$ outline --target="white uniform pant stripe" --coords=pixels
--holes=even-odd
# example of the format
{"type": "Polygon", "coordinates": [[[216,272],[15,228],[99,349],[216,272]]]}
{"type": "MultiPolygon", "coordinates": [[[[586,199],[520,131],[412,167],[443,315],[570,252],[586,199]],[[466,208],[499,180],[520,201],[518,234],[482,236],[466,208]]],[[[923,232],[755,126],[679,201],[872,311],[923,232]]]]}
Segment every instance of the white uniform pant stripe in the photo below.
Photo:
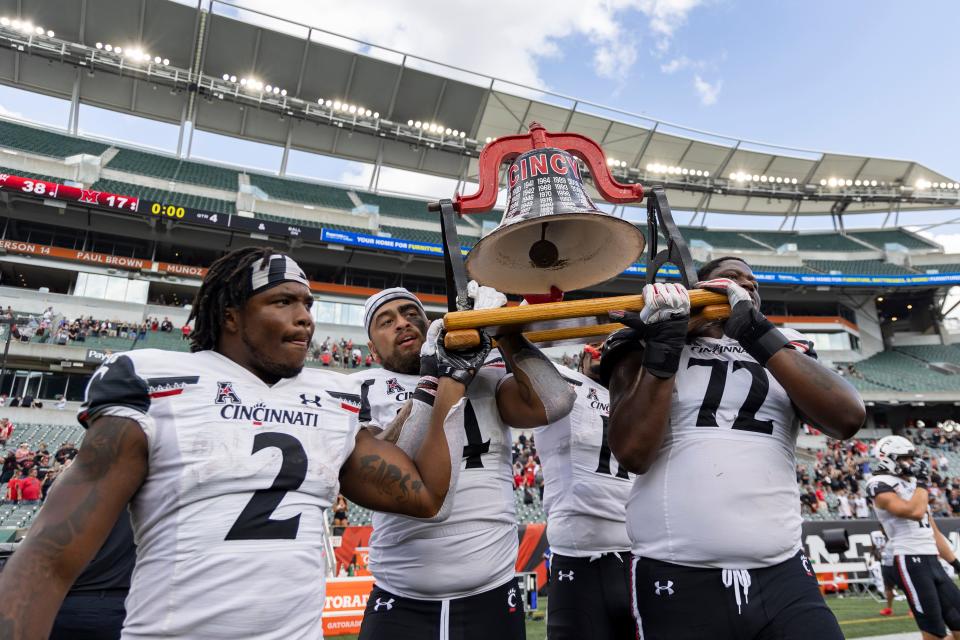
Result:
{"type": "Polygon", "coordinates": [[[896,557],[897,567],[907,595],[914,607],[917,613],[923,613],[923,609],[920,602],[917,592],[910,577],[906,562],[906,556],[901,555],[896,557]]]}
{"type": "Polygon", "coordinates": [[[441,601],[439,640],[449,640],[450,605],[450,599],[445,599],[441,601]]]}
{"type": "Polygon", "coordinates": [[[636,570],[639,556],[633,556],[631,564],[631,603],[633,616],[635,620],[636,630],[636,640],[644,640],[644,636],[642,628],[642,623],[639,611],[638,602],[636,570]]]}

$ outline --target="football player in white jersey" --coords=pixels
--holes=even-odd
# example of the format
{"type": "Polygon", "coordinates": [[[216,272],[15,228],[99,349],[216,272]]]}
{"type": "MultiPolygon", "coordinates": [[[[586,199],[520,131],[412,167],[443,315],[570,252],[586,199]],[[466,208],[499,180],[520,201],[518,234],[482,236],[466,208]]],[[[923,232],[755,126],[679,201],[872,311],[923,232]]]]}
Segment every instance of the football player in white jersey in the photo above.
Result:
{"type": "Polygon", "coordinates": [[[849,438],[857,432],[866,417],[863,402],[850,384],[817,361],[810,342],[794,330],[778,329],[761,314],[756,280],[750,267],[739,258],[720,258],[700,268],[698,287],[725,292],[732,308],[729,320],[697,323],[688,337],[689,295],[678,284],[655,284],[644,287],[644,308],[640,313],[618,312],[610,315],[628,325],[631,331],[612,336],[603,360],[610,359],[612,408],[609,438],[612,452],[627,469],[638,474],[627,507],[627,527],[632,542],[634,597],[637,636],[646,640],[725,639],[833,640],[843,637],[837,621],[820,594],[814,573],[801,549],[801,520],[794,451],[800,417],[836,438],[849,438]]]}
{"type": "MultiPolygon", "coordinates": [[[[499,343],[470,386],[462,417],[465,435],[460,474],[449,519],[441,523],[428,523],[384,513],[374,513],[369,562],[376,583],[369,597],[360,634],[361,640],[419,640],[434,638],[454,640],[521,639],[525,637],[523,598],[514,579],[518,540],[512,478],[510,425],[530,428],[551,422],[570,412],[575,395],[548,359],[519,336],[500,336],[499,343]]],[[[363,400],[361,421],[370,416],[375,423],[390,419],[403,409],[420,367],[418,355],[427,322],[421,303],[405,288],[392,288],[371,296],[364,308],[371,351],[383,368],[353,374],[363,400]]],[[[501,305],[506,299],[495,290],[470,284],[479,308],[501,305]]],[[[405,423],[400,432],[383,434],[410,452],[417,438],[405,423]]]]}
{"type": "Polygon", "coordinates": [[[577,372],[561,367],[565,379],[574,387],[577,395],[573,410],[564,419],[535,430],[537,450],[542,466],[545,487],[543,504],[547,515],[547,535],[552,552],[548,593],[547,635],[552,640],[618,640],[634,636],[630,592],[630,543],[626,527],[626,505],[634,477],[612,457],[608,442],[609,396],[600,379],[600,350],[588,344],[582,352],[577,372]]]}
{"type": "Polygon", "coordinates": [[[953,638],[960,639],[960,590],[947,575],[939,561],[938,531],[929,510],[929,495],[926,489],[929,471],[925,462],[916,455],[916,449],[908,439],[893,435],[882,438],[877,445],[877,472],[867,483],[867,494],[873,499],[875,512],[889,538],[887,545],[893,552],[896,584],[903,590],[924,640],[938,640],[946,636],[949,627],[953,638]]]}
{"type": "Polygon", "coordinates": [[[886,605],[879,613],[884,616],[893,615],[893,609],[894,591],[896,583],[892,549],[884,532],[880,530],[871,532],[871,540],[874,548],[876,564],[870,568],[877,591],[884,594],[886,605]]]}
{"type": "MultiPolygon", "coordinates": [[[[103,542],[119,514],[129,505],[138,550],[122,638],[319,640],[325,587],[324,514],[340,491],[353,501],[371,508],[428,518],[440,511],[455,473],[450,461],[463,445],[457,421],[448,441],[444,427],[448,411],[459,406],[468,377],[453,369],[440,348],[435,355],[440,376],[421,380],[423,401],[415,401],[409,421],[429,423],[422,447],[413,459],[393,444],[376,439],[358,425],[359,400],[346,376],[303,367],[314,328],[309,281],[294,260],[270,249],[246,248],[228,254],[212,264],[195,299],[190,354],[147,349],[114,355],[92,376],[79,418],[88,431],[75,463],[58,479],[27,538],[0,575],[0,637],[13,640],[45,638],[67,588],[103,542]]],[[[460,367],[476,369],[486,354],[483,348],[472,354],[478,364],[460,367]]]]}

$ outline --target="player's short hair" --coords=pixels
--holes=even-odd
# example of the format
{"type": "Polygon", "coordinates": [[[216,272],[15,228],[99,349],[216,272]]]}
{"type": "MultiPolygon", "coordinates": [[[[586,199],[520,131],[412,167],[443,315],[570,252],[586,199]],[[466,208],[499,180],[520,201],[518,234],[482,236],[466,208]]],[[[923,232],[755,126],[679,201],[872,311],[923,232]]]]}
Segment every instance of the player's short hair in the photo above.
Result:
{"type": "Polygon", "coordinates": [[[280,252],[268,247],[248,247],[233,251],[216,260],[208,270],[194,299],[188,322],[195,321],[193,328],[189,336],[191,352],[214,349],[217,345],[221,333],[225,310],[229,307],[241,308],[251,296],[251,286],[250,269],[254,264],[280,252]]]}
{"type": "Polygon", "coordinates": [[[702,281],[708,278],[709,274],[713,272],[722,262],[730,260],[738,261],[749,267],[751,266],[742,258],[734,256],[725,256],[716,258],[702,265],[697,272],[698,281],[702,281]]]}

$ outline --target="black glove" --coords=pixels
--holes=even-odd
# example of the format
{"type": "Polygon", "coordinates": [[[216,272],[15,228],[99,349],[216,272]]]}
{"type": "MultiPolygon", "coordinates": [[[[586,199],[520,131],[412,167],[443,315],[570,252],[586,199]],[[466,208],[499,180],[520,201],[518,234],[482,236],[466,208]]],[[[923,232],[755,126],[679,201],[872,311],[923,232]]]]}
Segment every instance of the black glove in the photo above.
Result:
{"type": "Polygon", "coordinates": [[[718,278],[696,284],[698,288],[726,294],[731,308],[731,313],[724,326],[724,333],[739,342],[746,352],[760,364],[764,366],[774,354],[790,342],[756,307],[750,295],[739,285],[727,278],[718,278]]]}
{"type": "Polygon", "coordinates": [[[645,347],[643,365],[648,372],[657,377],[664,379],[672,377],[678,371],[682,350],[685,344],[689,317],[681,317],[648,325],[646,331],[645,347]]]}
{"type": "Polygon", "coordinates": [[[643,350],[643,339],[645,327],[640,329],[634,328],[630,325],[609,335],[602,346],[599,370],[600,383],[607,389],[613,373],[619,365],[623,358],[632,353],[643,350]]]}
{"type": "Polygon", "coordinates": [[[956,557],[950,564],[954,569],[958,576],[960,576],[960,561],[956,557]]]}
{"type": "Polygon", "coordinates": [[[481,342],[479,346],[470,350],[450,351],[445,349],[443,342],[446,331],[442,330],[439,334],[436,344],[435,354],[437,367],[437,377],[447,377],[468,386],[486,359],[492,347],[492,342],[490,338],[483,330],[479,331],[481,342]]]}
{"type": "Polygon", "coordinates": [[[908,473],[915,478],[917,482],[917,486],[923,486],[925,489],[929,480],[930,468],[927,462],[921,458],[916,458],[912,463],[908,469],[908,473]]]}

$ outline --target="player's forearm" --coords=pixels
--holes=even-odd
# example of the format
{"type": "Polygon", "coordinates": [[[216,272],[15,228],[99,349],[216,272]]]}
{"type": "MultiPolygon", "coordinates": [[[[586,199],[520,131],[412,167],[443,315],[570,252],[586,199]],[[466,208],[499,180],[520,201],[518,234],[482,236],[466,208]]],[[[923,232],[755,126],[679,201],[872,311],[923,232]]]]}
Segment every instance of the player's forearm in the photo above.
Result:
{"type": "MultiPolygon", "coordinates": [[[[935,538],[939,556],[948,563],[952,563],[958,559],[952,547],[949,542],[941,532],[935,526],[935,538]]],[[[933,520],[931,518],[931,524],[933,524],[933,520]]]]}
{"type": "Polygon", "coordinates": [[[427,436],[414,457],[414,462],[426,492],[426,499],[422,502],[423,513],[409,514],[418,517],[432,517],[440,510],[449,489],[452,470],[451,465],[460,462],[451,459],[448,442],[444,427],[451,408],[464,396],[465,385],[446,377],[439,379],[427,436]]]}
{"type": "Polygon", "coordinates": [[[611,384],[611,400],[615,394],[619,397],[612,404],[608,437],[611,451],[619,463],[631,472],[638,474],[646,473],[655,460],[662,444],[669,422],[669,416],[675,378],[662,378],[653,376],[644,369],[623,395],[611,384]]]}
{"type": "Polygon", "coordinates": [[[801,413],[829,436],[839,439],[852,438],[862,426],[866,416],[864,404],[859,394],[849,382],[812,358],[793,349],[783,348],[776,352],[767,363],[766,367],[782,386],[801,413]]]}
{"type": "Polygon", "coordinates": [[[509,365],[516,383],[516,395],[508,400],[498,395],[498,406],[505,421],[513,427],[530,428],[550,424],[569,414],[576,399],[576,393],[563,378],[550,360],[519,333],[506,335],[498,337],[498,348],[509,365]]]}

